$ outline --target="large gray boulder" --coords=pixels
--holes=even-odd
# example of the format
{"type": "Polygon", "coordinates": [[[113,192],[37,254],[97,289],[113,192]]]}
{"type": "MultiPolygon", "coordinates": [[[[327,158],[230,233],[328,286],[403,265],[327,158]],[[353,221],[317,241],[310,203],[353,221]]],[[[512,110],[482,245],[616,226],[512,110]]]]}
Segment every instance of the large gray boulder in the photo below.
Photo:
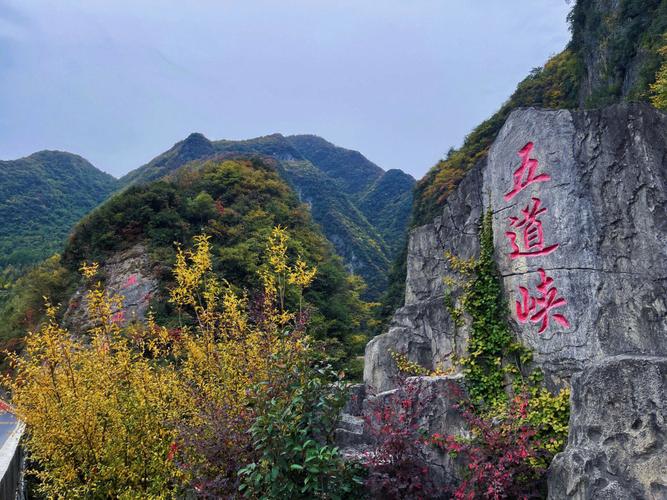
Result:
{"type": "Polygon", "coordinates": [[[611,500],[640,499],[667,499],[667,358],[618,356],[599,362],[572,379],[572,399],[569,440],[566,450],[555,458],[550,468],[549,485],[550,499],[606,499],[611,500]]]}
{"type": "Polygon", "coordinates": [[[667,354],[667,128],[667,115],[643,104],[621,104],[600,110],[573,112],[565,110],[520,109],[512,112],[491,148],[487,161],[471,171],[447,200],[442,213],[432,223],[413,230],[409,237],[405,306],[397,311],[387,333],[372,340],[366,348],[365,383],[379,390],[390,390],[396,369],[389,351],[399,351],[428,368],[450,368],[452,354],[462,355],[466,353],[467,326],[455,327],[445,306],[446,278],[454,275],[444,252],[467,258],[478,254],[478,221],[489,203],[494,212],[495,257],[503,280],[512,326],[521,341],[535,352],[535,361],[544,369],[550,387],[567,385],[569,378],[589,362],[620,354],[667,354]],[[526,167],[519,184],[526,186],[507,200],[514,186],[514,178],[523,163],[526,167]],[[533,161],[537,163],[532,177],[549,176],[527,183],[533,161]],[[512,259],[514,248],[508,233],[513,233],[518,255],[512,259]],[[537,287],[548,282],[541,293],[537,287]]]}
{"type": "MultiPolygon", "coordinates": [[[[625,104],[589,111],[521,109],[512,112],[490,150],[487,160],[472,170],[449,197],[440,216],[430,224],[414,229],[409,238],[405,305],[396,312],[387,333],[374,338],[366,347],[364,382],[379,391],[392,390],[397,369],[390,353],[397,350],[427,368],[454,368],[453,358],[466,355],[470,325],[454,323],[444,303],[449,292],[455,301],[460,290],[448,290],[447,279],[456,276],[444,254],[448,251],[464,259],[478,255],[478,222],[487,208],[493,209],[495,257],[501,275],[511,326],[520,340],[534,352],[535,363],[543,369],[550,389],[571,385],[573,404],[568,448],[556,460],[550,472],[551,498],[667,498],[665,371],[667,352],[667,115],[644,104],[625,104]]],[[[444,423],[440,433],[457,432],[444,423]]]]}
{"type": "MultiPolygon", "coordinates": [[[[489,153],[488,165],[484,172],[484,188],[495,211],[494,228],[497,261],[502,275],[515,330],[522,341],[536,353],[536,358],[553,380],[566,379],[591,361],[621,354],[667,354],[667,136],[667,116],[645,105],[623,104],[596,111],[577,112],[524,109],[513,112],[500,132],[489,153]],[[519,287],[527,288],[531,296],[540,297],[537,287],[542,279],[539,268],[553,279],[552,287],[566,304],[551,309],[548,327],[541,333],[542,320],[521,323],[517,313],[524,303],[519,287]],[[543,232],[543,250],[559,245],[548,255],[510,257],[513,248],[507,232],[515,232],[521,253],[527,250],[523,238],[527,224],[517,228],[525,218],[524,209],[531,213],[539,199],[538,210],[547,209],[536,217],[543,232]],[[513,187],[513,176],[522,162],[518,154],[530,142],[533,146],[528,158],[538,160],[535,175],[548,175],[550,179],[531,183],[509,200],[506,195],[513,187]],[[554,314],[561,314],[570,326],[565,326],[554,319],[554,314]],[[512,227],[511,216],[520,219],[512,227]]],[[[530,251],[535,252],[541,247],[536,245],[530,251]]]]}

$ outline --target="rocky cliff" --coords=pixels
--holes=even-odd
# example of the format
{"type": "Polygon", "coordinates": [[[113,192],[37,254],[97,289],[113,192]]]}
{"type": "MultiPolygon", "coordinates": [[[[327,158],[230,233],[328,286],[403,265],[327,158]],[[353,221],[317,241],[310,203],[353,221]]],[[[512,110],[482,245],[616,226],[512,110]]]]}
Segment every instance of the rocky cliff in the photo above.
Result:
{"type": "MultiPolygon", "coordinates": [[[[113,310],[113,317],[122,327],[134,322],[145,322],[151,299],[158,293],[159,283],[155,271],[151,265],[147,249],[141,244],[137,244],[126,250],[117,252],[103,264],[100,274],[104,281],[104,289],[109,296],[116,296],[122,299],[122,306],[113,310]]],[[[63,321],[66,327],[72,332],[81,333],[88,331],[93,325],[90,320],[87,307],[86,298],[88,287],[83,283],[69,300],[63,321]]]]}
{"type": "Polygon", "coordinates": [[[454,274],[445,252],[467,258],[478,254],[478,222],[483,211],[490,206],[494,213],[495,258],[502,277],[511,325],[517,337],[534,352],[536,364],[544,370],[549,388],[572,386],[572,405],[569,442],[566,451],[556,457],[550,473],[550,496],[554,498],[661,498],[667,487],[666,413],[667,382],[667,116],[643,104],[624,104],[593,111],[552,111],[530,108],[513,111],[503,126],[486,159],[469,172],[432,223],[413,229],[409,240],[405,304],[395,314],[388,332],[373,339],[366,347],[364,382],[377,391],[391,391],[397,368],[390,351],[404,352],[410,360],[429,368],[458,370],[454,358],[465,356],[469,325],[454,321],[445,305],[446,278],[454,274]]]}
{"type": "Polygon", "coordinates": [[[624,100],[646,99],[649,85],[653,82],[661,61],[660,48],[664,43],[663,35],[667,21],[667,3],[662,0],[577,0],[569,16],[572,38],[569,48],[575,52],[580,60],[579,91],[578,101],[580,107],[598,106],[624,100]]]}

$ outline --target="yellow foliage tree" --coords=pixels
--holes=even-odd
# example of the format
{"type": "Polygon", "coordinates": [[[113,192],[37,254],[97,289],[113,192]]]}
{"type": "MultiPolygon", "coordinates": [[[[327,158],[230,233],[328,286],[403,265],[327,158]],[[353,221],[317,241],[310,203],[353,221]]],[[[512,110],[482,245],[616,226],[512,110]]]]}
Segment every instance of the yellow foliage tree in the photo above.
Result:
{"type": "Polygon", "coordinates": [[[209,240],[207,236],[196,236],[193,250],[185,252],[179,249],[174,270],[177,286],[171,291],[170,301],[180,309],[190,308],[193,312],[198,326],[194,329],[182,327],[179,361],[179,372],[185,386],[195,390],[209,401],[219,401],[240,411],[246,406],[249,390],[252,385],[267,379],[273,362],[277,358],[285,360],[292,356],[301,356],[307,349],[307,338],[291,326],[296,315],[284,309],[284,300],[287,288],[291,286],[298,289],[298,293],[314,279],[317,268],[309,268],[299,258],[294,266],[289,265],[287,254],[288,235],[282,227],[275,227],[269,238],[266,251],[266,264],[260,272],[264,288],[259,317],[251,321],[248,315],[249,307],[247,297],[237,295],[227,282],[221,283],[212,271],[209,240]]]}
{"type": "MultiPolygon", "coordinates": [[[[293,324],[296,315],[284,310],[284,298],[290,286],[299,293],[313,281],[317,271],[298,259],[292,267],[287,258],[288,234],[280,226],[273,230],[266,249],[266,263],[260,274],[264,288],[261,309],[251,318],[247,297],[237,295],[229,284],[219,280],[212,270],[209,236],[196,236],[193,250],[178,249],[174,273],[176,284],[169,299],[178,309],[196,318],[193,326],[183,325],[177,335],[156,324],[150,314],[146,325],[121,329],[118,319],[123,297],[108,294],[99,281],[93,285],[86,298],[88,312],[94,326],[86,337],[75,337],[56,323],[54,307],[48,306],[48,319],[38,331],[27,336],[25,355],[11,358],[16,376],[4,379],[19,417],[28,425],[26,447],[32,460],[39,466],[36,473],[43,493],[50,497],[85,498],[91,497],[162,498],[175,496],[205,458],[181,443],[183,425],[204,432],[216,428],[201,411],[202,403],[225,410],[223,417],[241,428],[234,430],[244,434],[252,413],[251,400],[265,395],[253,393],[253,388],[265,386],[266,398],[280,394],[280,373],[309,358],[308,336],[293,324]],[[190,462],[188,468],[177,467],[175,458],[178,452],[190,462]]],[[[97,264],[82,265],[83,276],[92,281],[98,270],[97,264]]],[[[229,464],[202,464],[209,468],[225,468],[229,464]]],[[[239,447],[238,443],[228,442],[228,448],[239,447]]],[[[222,470],[216,474],[231,474],[236,472],[222,470]]],[[[213,436],[223,442],[228,436],[213,436]]]]}
{"type": "MultiPolygon", "coordinates": [[[[122,333],[113,316],[113,306],[120,303],[120,297],[109,297],[98,282],[88,295],[88,313],[95,324],[89,338],[75,338],[56,323],[54,307],[47,305],[47,319],[40,329],[28,336],[24,355],[11,358],[17,376],[5,379],[18,415],[27,425],[26,445],[30,459],[40,466],[35,472],[42,492],[49,497],[85,498],[114,496],[119,498],[160,497],[170,496],[179,473],[167,457],[176,432],[164,424],[178,418],[178,406],[174,405],[177,382],[174,371],[163,369],[150,362],[122,333]]],[[[96,266],[86,266],[83,270],[85,276],[92,277],[96,266]]]]}
{"type": "MultiPolygon", "coordinates": [[[[657,108],[662,110],[667,109],[667,59],[661,65],[656,74],[656,79],[654,83],[650,85],[650,89],[651,93],[650,98],[651,103],[657,108]]],[[[667,58],[667,44],[658,51],[663,58],[667,58]]],[[[667,41],[667,34],[665,38],[667,41]]]]}

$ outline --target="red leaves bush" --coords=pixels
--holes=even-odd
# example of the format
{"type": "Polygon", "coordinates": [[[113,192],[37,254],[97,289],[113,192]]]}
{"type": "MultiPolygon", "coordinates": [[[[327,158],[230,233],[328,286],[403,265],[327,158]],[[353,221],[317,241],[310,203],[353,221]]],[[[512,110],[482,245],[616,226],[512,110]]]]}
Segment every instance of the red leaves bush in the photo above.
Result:
{"type": "Polygon", "coordinates": [[[537,430],[526,421],[528,398],[524,396],[517,396],[510,404],[506,415],[503,419],[478,416],[471,406],[458,406],[471,432],[471,437],[433,435],[432,441],[435,446],[455,456],[460,456],[467,465],[466,478],[453,493],[454,498],[464,500],[483,498],[494,500],[507,498],[528,499],[544,497],[544,477],[545,469],[541,466],[547,453],[536,438],[537,430]]]}
{"type": "Polygon", "coordinates": [[[428,469],[426,457],[428,442],[421,430],[422,418],[432,398],[420,397],[418,384],[412,379],[403,379],[393,393],[372,399],[365,417],[366,425],[374,443],[373,449],[365,454],[362,461],[368,472],[365,486],[371,498],[396,499],[419,499],[434,498],[436,490],[428,469]]]}
{"type": "MultiPolygon", "coordinates": [[[[511,401],[502,417],[483,415],[468,402],[455,405],[465,422],[469,432],[468,436],[439,435],[428,436],[424,429],[426,411],[433,398],[420,394],[418,379],[401,380],[396,391],[372,399],[366,412],[366,426],[375,443],[372,450],[366,453],[363,461],[368,473],[365,485],[370,498],[401,499],[453,498],[462,500],[485,499],[531,499],[545,497],[545,466],[551,457],[537,437],[537,428],[528,422],[528,395],[517,396],[511,401]],[[463,479],[452,491],[445,484],[436,486],[429,468],[429,447],[447,453],[465,468],[462,472],[463,479]]],[[[454,397],[463,397],[462,393],[453,393],[454,397]]]]}

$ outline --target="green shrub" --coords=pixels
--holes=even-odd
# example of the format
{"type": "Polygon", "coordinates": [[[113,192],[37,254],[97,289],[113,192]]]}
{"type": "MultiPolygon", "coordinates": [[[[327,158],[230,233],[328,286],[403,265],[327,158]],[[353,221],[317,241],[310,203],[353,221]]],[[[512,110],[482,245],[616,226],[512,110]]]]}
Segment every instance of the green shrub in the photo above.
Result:
{"type": "Polygon", "coordinates": [[[316,498],[337,499],[352,498],[363,483],[359,467],[353,463],[344,461],[337,447],[332,445],[337,419],[347,396],[347,387],[330,367],[294,367],[290,373],[291,380],[287,381],[287,398],[269,398],[263,403],[264,407],[256,409],[258,416],[250,430],[257,459],[239,472],[242,478],[241,490],[246,497],[268,499],[309,499],[316,498]]]}

